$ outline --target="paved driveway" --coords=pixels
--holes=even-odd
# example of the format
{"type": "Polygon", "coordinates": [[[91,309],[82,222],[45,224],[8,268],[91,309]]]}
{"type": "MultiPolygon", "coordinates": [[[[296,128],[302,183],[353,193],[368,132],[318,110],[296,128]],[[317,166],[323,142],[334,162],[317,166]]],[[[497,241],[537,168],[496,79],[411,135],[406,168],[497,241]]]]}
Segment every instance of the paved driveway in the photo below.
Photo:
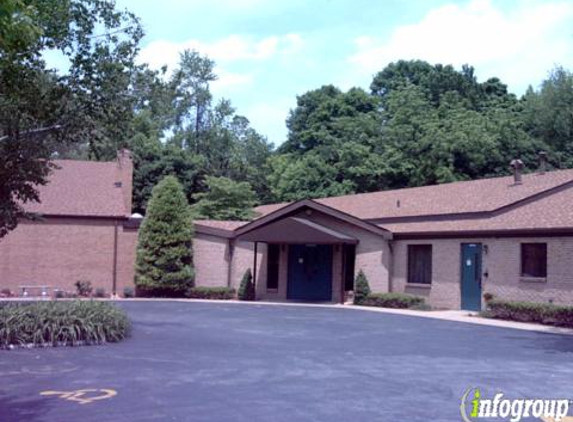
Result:
{"type": "Polygon", "coordinates": [[[83,421],[249,421],[279,422],[314,421],[460,421],[459,408],[461,394],[469,387],[481,386],[483,396],[499,390],[513,397],[573,398],[573,337],[562,336],[346,309],[228,304],[149,302],[123,303],[134,322],[133,338],[118,344],[96,347],[0,351],[0,422],[39,421],[68,422],[83,421]],[[63,393],[89,389],[82,394],[63,393]]]}

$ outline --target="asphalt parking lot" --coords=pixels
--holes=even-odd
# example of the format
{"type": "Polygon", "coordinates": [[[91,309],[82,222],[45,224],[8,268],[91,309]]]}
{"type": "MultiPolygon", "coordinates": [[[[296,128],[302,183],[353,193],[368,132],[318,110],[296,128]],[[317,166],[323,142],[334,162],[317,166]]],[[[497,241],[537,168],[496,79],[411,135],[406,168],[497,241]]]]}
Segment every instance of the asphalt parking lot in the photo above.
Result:
{"type": "Polygon", "coordinates": [[[147,421],[262,421],[266,422],[327,421],[460,421],[460,398],[472,386],[491,396],[498,391],[515,398],[573,398],[573,337],[347,309],[214,303],[122,302],[135,324],[132,337],[120,343],[103,346],[0,351],[0,422],[147,421]]]}

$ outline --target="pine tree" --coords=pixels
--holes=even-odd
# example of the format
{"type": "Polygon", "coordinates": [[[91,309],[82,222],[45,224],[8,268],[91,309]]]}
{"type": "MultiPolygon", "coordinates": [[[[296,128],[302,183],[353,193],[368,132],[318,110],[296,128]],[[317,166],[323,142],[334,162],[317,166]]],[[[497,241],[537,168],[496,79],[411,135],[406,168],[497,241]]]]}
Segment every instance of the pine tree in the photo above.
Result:
{"type": "Polygon", "coordinates": [[[148,205],[146,217],[140,229],[138,242],[135,283],[140,293],[157,296],[185,296],[194,283],[194,275],[192,255],[192,243],[193,229],[191,212],[182,187],[174,176],[167,176],[154,187],[151,198],[148,205]]]}
{"type": "Polygon", "coordinates": [[[238,292],[238,296],[239,300],[250,301],[255,301],[255,287],[253,283],[253,279],[250,267],[244,274],[242,279],[240,285],[238,292]]]}
{"type": "Polygon", "coordinates": [[[355,279],[354,288],[354,304],[361,304],[367,297],[371,292],[367,278],[361,269],[355,279]]]}

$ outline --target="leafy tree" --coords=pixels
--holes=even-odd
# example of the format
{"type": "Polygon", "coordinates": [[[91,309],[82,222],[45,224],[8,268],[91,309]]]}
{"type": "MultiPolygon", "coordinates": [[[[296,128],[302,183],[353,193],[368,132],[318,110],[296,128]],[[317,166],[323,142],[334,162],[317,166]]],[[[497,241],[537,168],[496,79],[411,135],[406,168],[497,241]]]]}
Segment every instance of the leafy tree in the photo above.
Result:
{"type": "Polygon", "coordinates": [[[242,278],[238,292],[238,299],[244,301],[252,301],[256,300],[255,286],[254,286],[252,273],[250,268],[247,269],[242,278]]]}
{"type": "Polygon", "coordinates": [[[548,79],[543,82],[539,91],[535,91],[530,87],[522,99],[523,112],[522,117],[527,131],[533,136],[542,140],[558,152],[563,164],[569,166],[573,165],[573,73],[557,66],[551,73],[548,79]]]}
{"type": "MultiPolygon", "coordinates": [[[[137,44],[142,34],[137,18],[127,12],[116,12],[112,2],[89,0],[48,1],[32,0],[5,0],[0,5],[0,237],[16,226],[19,218],[28,216],[22,207],[26,202],[39,200],[36,186],[46,184],[48,175],[53,168],[50,160],[54,154],[82,149],[74,145],[91,145],[94,152],[99,152],[99,133],[108,141],[122,139],[125,110],[131,110],[131,102],[125,100],[123,87],[128,86],[128,68],[132,66],[137,44]],[[62,76],[47,68],[42,56],[46,50],[57,51],[70,61],[70,72],[62,76]]],[[[115,145],[108,149],[108,156],[115,156],[115,145]]]]}
{"type": "Polygon", "coordinates": [[[269,161],[270,170],[268,178],[274,200],[290,201],[309,197],[311,198],[374,190],[380,187],[380,167],[379,156],[375,151],[380,141],[381,116],[379,112],[379,101],[373,96],[358,88],[354,88],[345,93],[329,85],[309,92],[297,98],[297,107],[291,112],[287,121],[289,132],[287,141],[278,149],[279,155],[269,161]]]}
{"type": "Polygon", "coordinates": [[[279,153],[294,153],[301,154],[314,150],[320,150],[326,156],[331,148],[335,148],[338,143],[351,140],[348,136],[351,131],[356,140],[370,140],[375,135],[373,131],[378,123],[377,119],[378,99],[355,87],[345,94],[331,84],[315,90],[310,91],[301,96],[297,97],[297,107],[291,111],[287,120],[288,139],[279,149],[279,153]],[[360,121],[360,125],[353,123],[360,121]]]}
{"type": "Polygon", "coordinates": [[[164,174],[176,174],[183,185],[191,203],[195,201],[194,194],[207,192],[206,176],[225,177],[238,182],[247,182],[252,185],[258,198],[265,199],[271,194],[265,182],[267,171],[266,161],[272,152],[272,146],[250,126],[248,119],[237,114],[229,101],[223,99],[213,106],[208,84],[217,78],[213,70],[214,64],[210,59],[193,51],[187,51],[182,54],[179,65],[169,80],[165,79],[165,69],[159,72],[146,71],[138,73],[136,92],[141,93],[137,103],[133,127],[135,135],[129,140],[135,156],[134,193],[134,206],[143,213],[152,187],[164,174]]]}
{"type": "Polygon", "coordinates": [[[254,213],[252,209],[256,203],[256,196],[250,185],[246,182],[236,182],[228,178],[220,177],[206,176],[207,192],[195,194],[194,199],[198,201],[192,207],[196,217],[202,218],[222,220],[248,220],[254,217],[254,213]]]}
{"type": "Polygon", "coordinates": [[[476,81],[473,66],[463,65],[461,71],[457,71],[453,66],[440,64],[432,65],[424,61],[417,60],[411,61],[401,60],[395,63],[391,63],[374,77],[371,87],[371,92],[382,99],[383,104],[389,94],[410,85],[419,87],[433,107],[438,107],[441,103],[442,96],[449,92],[456,92],[464,102],[466,107],[478,111],[487,97],[508,94],[502,90],[491,89],[495,81],[489,80],[484,87],[476,81]],[[487,92],[485,87],[490,88],[487,92]]]}
{"type": "Polygon", "coordinates": [[[197,51],[185,50],[180,57],[179,68],[175,70],[171,82],[174,92],[175,127],[180,133],[184,133],[185,145],[195,150],[198,154],[202,152],[201,134],[207,129],[208,112],[211,104],[212,96],[209,90],[209,83],[217,79],[214,70],[215,63],[206,56],[201,56],[197,51]]]}
{"type": "Polygon", "coordinates": [[[202,189],[202,179],[204,164],[204,159],[176,146],[163,144],[156,138],[148,138],[141,134],[137,134],[131,141],[134,154],[133,204],[134,211],[144,214],[153,188],[160,180],[169,175],[175,175],[182,185],[188,201],[191,202],[193,193],[202,189]]]}
{"type": "Polygon", "coordinates": [[[442,95],[441,104],[436,110],[418,86],[410,85],[389,94],[386,102],[384,134],[386,143],[382,153],[383,162],[391,164],[382,170],[382,174],[389,187],[417,186],[498,175],[507,173],[508,162],[513,158],[520,157],[531,165],[535,163],[537,150],[543,149],[543,145],[530,137],[522,130],[512,109],[507,107],[494,107],[483,113],[467,108],[463,99],[454,91],[442,95]]]}
{"type": "Polygon", "coordinates": [[[278,201],[294,201],[307,198],[315,198],[341,195],[353,192],[353,187],[350,181],[338,181],[336,168],[328,164],[316,153],[310,152],[299,158],[288,154],[279,155],[270,160],[271,172],[268,177],[274,198],[278,201]]]}
{"type": "Polygon", "coordinates": [[[193,286],[194,276],[191,245],[193,233],[192,220],[190,209],[181,185],[174,176],[167,176],[154,188],[147,210],[147,215],[140,229],[137,250],[135,283],[138,289],[145,294],[164,296],[185,296],[193,286]]]}

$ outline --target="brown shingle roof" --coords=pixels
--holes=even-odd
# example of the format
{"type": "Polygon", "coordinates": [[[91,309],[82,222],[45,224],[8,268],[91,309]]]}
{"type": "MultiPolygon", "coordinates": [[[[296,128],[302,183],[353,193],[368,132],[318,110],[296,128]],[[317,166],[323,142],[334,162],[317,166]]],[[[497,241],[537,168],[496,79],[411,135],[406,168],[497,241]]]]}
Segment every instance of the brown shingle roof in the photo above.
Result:
{"type": "Polygon", "coordinates": [[[439,221],[431,221],[425,220],[405,222],[384,222],[379,225],[396,234],[402,234],[448,232],[486,232],[515,230],[548,231],[562,229],[573,229],[573,213],[570,208],[573,197],[573,186],[537,200],[509,210],[480,218],[461,219],[452,218],[439,221]]]}
{"type": "Polygon", "coordinates": [[[120,182],[118,162],[98,162],[67,160],[53,160],[59,168],[54,170],[49,177],[48,185],[38,187],[41,203],[29,203],[25,204],[26,211],[52,216],[78,216],[101,217],[124,217],[129,215],[129,211],[125,207],[122,191],[122,187],[117,187],[116,182],[120,182]]]}
{"type": "MultiPolygon", "coordinates": [[[[514,184],[512,176],[451,183],[431,186],[419,187],[318,199],[316,201],[352,215],[362,219],[380,219],[402,217],[418,217],[432,215],[449,215],[463,213],[488,212],[505,207],[540,193],[573,181],[573,170],[561,170],[540,174],[535,173],[523,176],[523,183],[519,185],[514,184]]],[[[256,211],[264,215],[282,207],[287,204],[272,204],[258,207],[256,211]]]]}
{"type": "Polygon", "coordinates": [[[248,223],[248,221],[238,221],[216,220],[195,220],[193,224],[201,226],[216,228],[216,229],[229,230],[231,231],[248,223]]]}

